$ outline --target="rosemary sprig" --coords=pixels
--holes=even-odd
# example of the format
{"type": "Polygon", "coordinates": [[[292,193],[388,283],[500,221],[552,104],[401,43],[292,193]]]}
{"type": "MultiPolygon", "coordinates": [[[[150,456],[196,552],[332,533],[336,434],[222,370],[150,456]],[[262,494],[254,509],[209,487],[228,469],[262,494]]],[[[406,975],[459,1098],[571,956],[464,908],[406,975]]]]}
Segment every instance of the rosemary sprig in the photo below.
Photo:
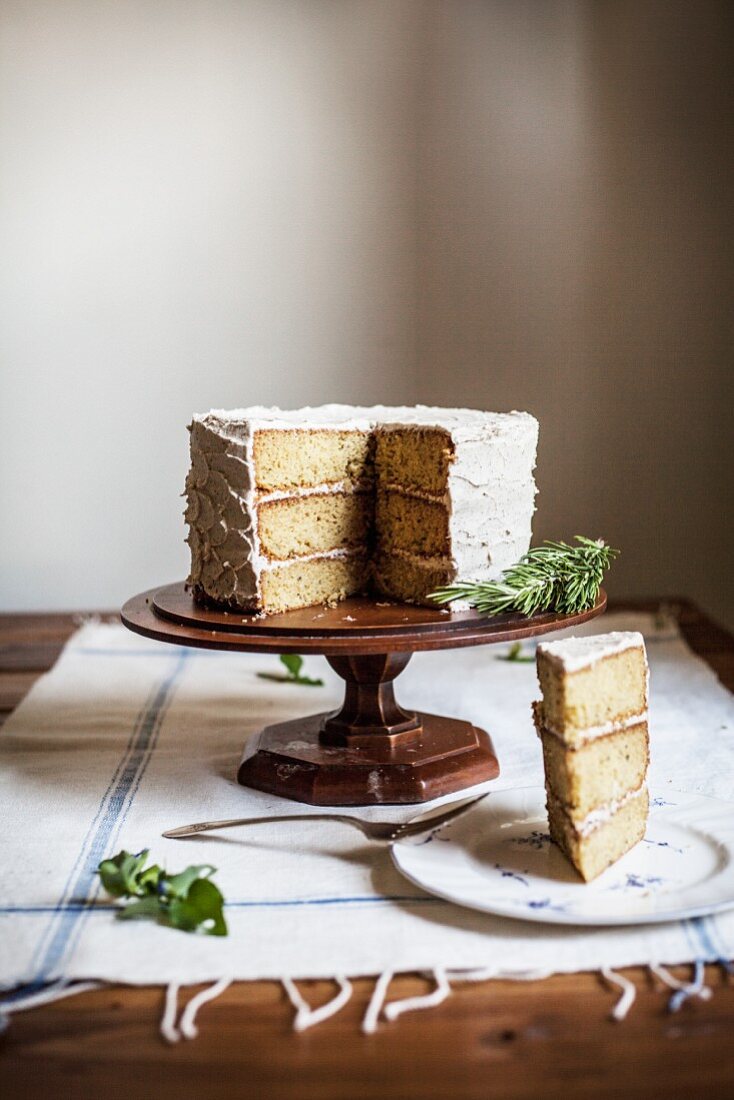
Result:
{"type": "Polygon", "coordinates": [[[606,570],[620,551],[607,546],[602,539],[594,540],[576,535],[577,545],[548,541],[530,550],[497,581],[456,583],[439,589],[429,597],[438,603],[445,604],[460,599],[482,613],[492,616],[513,612],[529,616],[542,610],[571,615],[593,607],[606,570]]]}

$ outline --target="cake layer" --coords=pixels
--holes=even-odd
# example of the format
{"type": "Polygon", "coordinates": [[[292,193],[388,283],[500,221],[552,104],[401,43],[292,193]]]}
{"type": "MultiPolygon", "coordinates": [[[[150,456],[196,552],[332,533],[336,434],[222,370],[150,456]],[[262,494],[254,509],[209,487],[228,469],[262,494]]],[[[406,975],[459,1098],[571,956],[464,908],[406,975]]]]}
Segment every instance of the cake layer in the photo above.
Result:
{"type": "Polygon", "coordinates": [[[256,488],[268,491],[315,486],[347,480],[363,481],[372,478],[373,466],[372,458],[373,446],[371,431],[297,428],[288,431],[259,429],[253,433],[252,449],[256,488]]]}
{"type": "Polygon", "coordinates": [[[388,552],[397,549],[424,556],[450,556],[451,544],[449,524],[449,512],[447,504],[404,494],[400,492],[378,489],[375,513],[380,548],[388,552]]]}
{"type": "Polygon", "coordinates": [[[361,555],[349,555],[338,557],[321,557],[308,560],[296,560],[264,570],[261,576],[261,611],[272,613],[309,606],[320,603],[333,604],[351,595],[365,591],[369,580],[370,566],[369,559],[361,555]]]}
{"type": "Polygon", "coordinates": [[[604,812],[598,811],[589,818],[585,829],[573,824],[560,803],[548,790],[547,805],[551,839],[561,848],[585,881],[593,880],[629,850],[644,837],[649,804],[647,789],[643,787],[638,791],[631,792],[627,799],[610,805],[604,812]]]}
{"type": "Polygon", "coordinates": [[[546,726],[562,735],[624,721],[645,712],[647,708],[647,663],[642,635],[635,633],[614,633],[591,638],[568,639],[562,642],[539,644],[537,651],[537,672],[543,695],[543,721],[546,726]]]}
{"type": "Polygon", "coordinates": [[[622,719],[611,721],[595,726],[580,728],[569,726],[564,730],[558,730],[552,726],[545,713],[543,702],[537,701],[532,704],[534,721],[537,731],[543,730],[554,735],[567,747],[571,749],[577,749],[599,738],[642,724],[647,725],[648,714],[646,710],[622,719]]]}
{"type": "Polygon", "coordinates": [[[379,593],[397,601],[427,605],[435,607],[434,603],[427,598],[429,593],[451,582],[456,576],[455,568],[450,560],[437,558],[423,559],[396,551],[392,553],[378,552],[374,562],[373,577],[373,585],[379,593]]]}
{"type": "Polygon", "coordinates": [[[578,748],[570,749],[554,734],[540,728],[539,733],[542,744],[546,782],[555,798],[562,804],[568,816],[574,821],[582,820],[593,811],[612,801],[621,799],[628,791],[637,789],[644,783],[649,760],[647,723],[643,722],[636,725],[588,742],[578,748]]]}
{"type": "Polygon", "coordinates": [[[425,427],[404,428],[387,426],[378,434],[376,442],[375,464],[380,482],[386,485],[400,485],[408,489],[422,491],[432,495],[445,494],[450,466],[455,460],[455,449],[450,433],[445,430],[425,427]]]}
{"type": "Polygon", "coordinates": [[[296,496],[259,503],[257,511],[258,529],[261,553],[269,558],[284,559],[342,548],[359,548],[369,544],[373,520],[373,495],[363,492],[351,493],[335,492],[296,496]]]}

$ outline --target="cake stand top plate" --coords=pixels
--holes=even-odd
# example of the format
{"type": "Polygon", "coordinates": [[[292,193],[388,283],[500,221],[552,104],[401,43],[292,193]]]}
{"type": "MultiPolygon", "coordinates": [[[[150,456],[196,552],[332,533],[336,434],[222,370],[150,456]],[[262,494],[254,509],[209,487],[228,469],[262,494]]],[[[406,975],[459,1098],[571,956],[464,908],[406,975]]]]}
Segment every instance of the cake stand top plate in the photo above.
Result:
{"type": "Polygon", "coordinates": [[[595,607],[572,616],[545,613],[532,616],[508,615],[489,618],[474,611],[454,612],[364,597],[351,597],[332,608],[321,605],[264,617],[197,604],[182,582],[148,590],[128,600],[121,610],[122,621],[133,632],[165,642],[203,648],[284,653],[319,653],[324,655],[385,653],[442,649],[518,640],[577,625],[602,614],[606,607],[606,593],[601,589],[595,607]]]}

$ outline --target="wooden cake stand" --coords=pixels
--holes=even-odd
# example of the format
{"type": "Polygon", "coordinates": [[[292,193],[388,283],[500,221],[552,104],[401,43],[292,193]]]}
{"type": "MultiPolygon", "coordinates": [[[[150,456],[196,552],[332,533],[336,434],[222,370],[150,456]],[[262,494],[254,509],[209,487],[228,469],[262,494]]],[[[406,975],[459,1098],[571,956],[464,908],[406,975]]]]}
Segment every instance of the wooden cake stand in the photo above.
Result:
{"type": "Polygon", "coordinates": [[[594,608],[574,615],[539,614],[529,618],[517,615],[489,618],[473,611],[457,612],[377,601],[366,597],[348,599],[332,609],[320,606],[263,617],[206,607],[196,603],[181,582],[145,592],[129,600],[122,609],[122,622],[132,631],[162,641],[186,646],[254,652],[322,654],[347,685],[342,708],[268,726],[251,742],[237,774],[239,783],[302,802],[334,806],[423,802],[497,777],[500,768],[489,735],[465,721],[403,709],[395,699],[393,681],[407,665],[413,652],[514,641],[573,626],[603,613],[607,599],[603,589],[594,608]]]}

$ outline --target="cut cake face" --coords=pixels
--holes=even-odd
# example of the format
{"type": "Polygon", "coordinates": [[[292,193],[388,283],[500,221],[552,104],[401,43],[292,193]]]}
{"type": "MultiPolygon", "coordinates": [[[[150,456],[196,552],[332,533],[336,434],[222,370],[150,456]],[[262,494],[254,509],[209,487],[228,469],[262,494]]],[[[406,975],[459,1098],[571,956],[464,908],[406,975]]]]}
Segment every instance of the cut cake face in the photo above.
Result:
{"type": "Polygon", "coordinates": [[[527,413],[498,414],[452,409],[326,406],[289,412],[276,409],[253,408],[195,416],[191,428],[191,466],[186,485],[191,567],[189,582],[197,598],[240,609],[270,613],[339,599],[371,588],[395,600],[425,603],[430,592],[458,577],[476,581],[498,576],[528,549],[535,494],[533,475],[538,423],[527,413]]]}
{"type": "Polygon", "coordinates": [[[534,720],[542,743],[551,836],[587,882],[598,875],[643,837],[647,818],[648,798],[645,783],[649,757],[649,741],[647,719],[648,670],[643,637],[635,631],[594,636],[540,644],[537,651],[538,676],[543,694],[542,702],[534,703],[534,720]]]}

